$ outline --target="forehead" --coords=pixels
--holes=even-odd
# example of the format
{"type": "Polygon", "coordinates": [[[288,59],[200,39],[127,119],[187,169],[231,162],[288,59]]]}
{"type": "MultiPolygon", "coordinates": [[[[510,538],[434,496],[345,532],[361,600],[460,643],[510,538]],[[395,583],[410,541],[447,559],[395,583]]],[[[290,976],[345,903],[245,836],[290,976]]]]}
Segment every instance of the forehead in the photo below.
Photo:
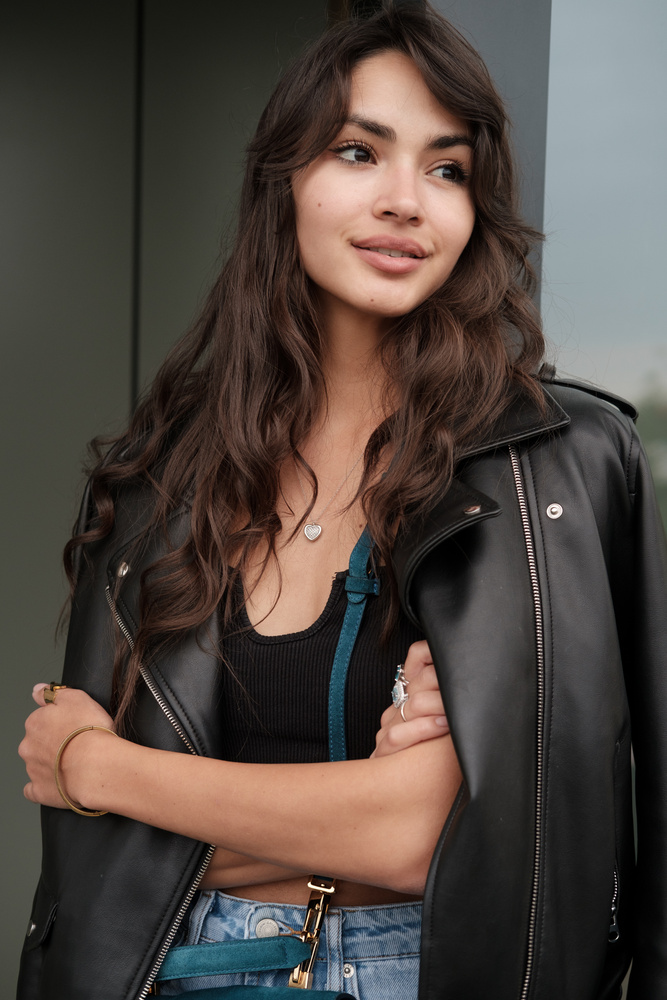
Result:
{"type": "Polygon", "coordinates": [[[391,50],[368,56],[355,66],[350,76],[350,101],[348,113],[392,126],[399,132],[429,136],[450,132],[461,134],[470,133],[466,123],[445,108],[428,88],[421,73],[413,61],[405,54],[391,50]]]}

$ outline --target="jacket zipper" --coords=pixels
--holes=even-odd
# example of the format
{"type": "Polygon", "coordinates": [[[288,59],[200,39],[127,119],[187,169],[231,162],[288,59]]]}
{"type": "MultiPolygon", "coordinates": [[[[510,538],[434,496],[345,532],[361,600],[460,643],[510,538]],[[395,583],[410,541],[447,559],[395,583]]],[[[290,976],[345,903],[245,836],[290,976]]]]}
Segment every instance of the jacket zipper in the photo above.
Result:
{"type": "MultiPolygon", "coordinates": [[[[197,752],[189,740],[167,704],[149,672],[141,663],[139,669],[142,678],[168,720],[188,749],[194,756],[197,752]]],[[[130,631],[118,611],[109,586],[106,586],[106,598],[121,633],[126,640],[131,650],[134,650],[134,640],[130,631]]]]}
{"type": "Polygon", "coordinates": [[[517,449],[511,445],[509,449],[520,512],[528,561],[534,607],[537,663],[537,717],[535,818],[535,844],[528,932],[526,967],[520,1000],[527,1000],[534,966],[535,955],[537,912],[542,856],[543,822],[542,815],[543,806],[544,738],[545,668],[544,630],[540,587],[529,513],[517,449]]]}
{"type": "MultiPolygon", "coordinates": [[[[209,864],[215,850],[215,845],[209,845],[205,857],[185,898],[182,903],[149,973],[149,977],[138,995],[136,1000],[144,1000],[148,996],[154,981],[186,912],[209,864]]],[[[168,720],[191,753],[197,756],[197,752],[174,716],[150,674],[144,667],[139,665],[141,676],[168,720]]],[[[119,613],[109,586],[105,590],[107,601],[120,631],[133,652],[135,644],[132,634],[119,613]]]]}
{"type": "Polygon", "coordinates": [[[617,918],[619,882],[618,869],[615,865],[613,876],[614,884],[614,888],[611,905],[611,916],[608,939],[611,944],[616,943],[620,937],[620,933],[617,918]]]}
{"type": "Polygon", "coordinates": [[[167,936],[156,958],[147,980],[137,997],[137,1000],[144,1000],[148,996],[158,972],[175,937],[176,933],[209,864],[215,850],[215,845],[209,845],[206,855],[188,892],[179,910],[167,936]]]}

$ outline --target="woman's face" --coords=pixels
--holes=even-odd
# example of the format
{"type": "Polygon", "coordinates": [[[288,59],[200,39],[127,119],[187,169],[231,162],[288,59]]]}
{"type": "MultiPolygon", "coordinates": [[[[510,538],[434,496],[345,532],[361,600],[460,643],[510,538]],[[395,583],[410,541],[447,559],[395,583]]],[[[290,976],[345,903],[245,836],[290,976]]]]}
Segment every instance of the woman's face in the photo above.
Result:
{"type": "Polygon", "coordinates": [[[467,124],[446,111],[431,94],[414,63],[402,53],[388,51],[366,58],[352,71],[349,119],[330,148],[293,178],[297,233],[302,265],[317,287],[325,324],[373,317],[383,326],[382,320],[404,314],[415,308],[447,280],[472,233],[475,217],[468,179],[472,166],[472,146],[467,124]]]}

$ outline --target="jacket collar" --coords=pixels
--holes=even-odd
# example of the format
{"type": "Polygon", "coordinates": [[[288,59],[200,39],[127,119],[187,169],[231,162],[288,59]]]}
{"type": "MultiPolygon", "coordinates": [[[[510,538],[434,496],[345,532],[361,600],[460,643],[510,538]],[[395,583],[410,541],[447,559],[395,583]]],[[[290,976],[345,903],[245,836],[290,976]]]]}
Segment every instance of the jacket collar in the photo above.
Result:
{"type": "MultiPolygon", "coordinates": [[[[406,521],[399,531],[392,555],[392,560],[400,593],[404,606],[413,620],[408,601],[411,580],[419,563],[436,545],[463,528],[499,514],[501,509],[496,501],[466,484],[455,476],[446,490],[436,498],[433,507],[422,517],[406,521]]],[[[544,408],[539,407],[531,397],[518,390],[502,415],[486,435],[460,453],[459,460],[466,460],[514,443],[527,440],[562,428],[570,424],[570,417],[552,395],[542,386],[544,397],[544,408]]]]}
{"type": "Polygon", "coordinates": [[[542,385],[544,400],[544,410],[540,408],[532,397],[517,388],[508,406],[498,420],[480,440],[460,453],[461,459],[475,455],[567,426],[570,422],[570,417],[556,400],[542,385]]]}

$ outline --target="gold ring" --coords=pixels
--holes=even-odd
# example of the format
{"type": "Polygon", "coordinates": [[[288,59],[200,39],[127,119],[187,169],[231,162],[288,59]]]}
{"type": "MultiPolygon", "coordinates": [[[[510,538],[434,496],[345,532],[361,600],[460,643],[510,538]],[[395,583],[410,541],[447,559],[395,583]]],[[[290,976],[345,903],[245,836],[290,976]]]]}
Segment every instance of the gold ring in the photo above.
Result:
{"type": "Polygon", "coordinates": [[[56,700],[56,695],[59,690],[65,689],[68,685],[59,685],[53,682],[43,689],[43,696],[46,704],[55,704],[56,700]]]}

